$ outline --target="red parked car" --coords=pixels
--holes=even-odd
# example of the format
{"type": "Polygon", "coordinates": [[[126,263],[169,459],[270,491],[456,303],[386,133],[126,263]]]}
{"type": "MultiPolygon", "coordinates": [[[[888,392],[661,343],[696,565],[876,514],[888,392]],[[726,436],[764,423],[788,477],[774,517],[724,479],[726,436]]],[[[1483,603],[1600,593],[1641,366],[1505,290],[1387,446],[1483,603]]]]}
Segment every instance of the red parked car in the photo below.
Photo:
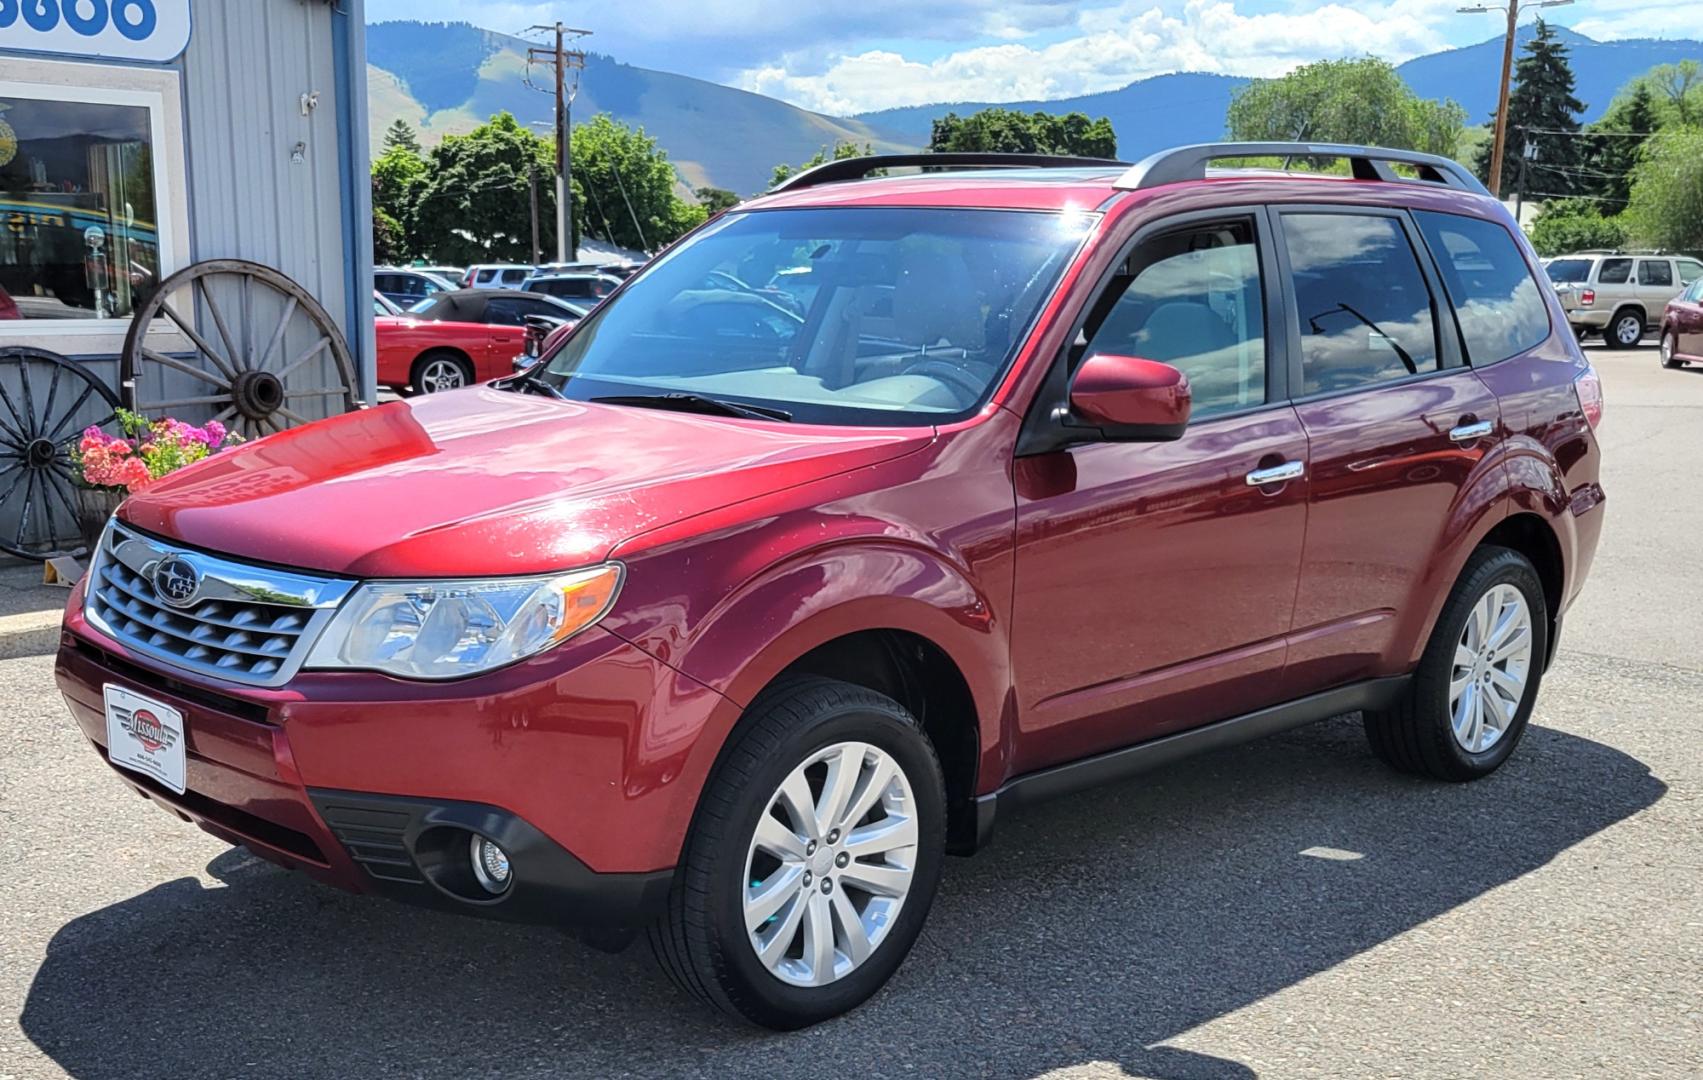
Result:
{"type": "Polygon", "coordinates": [[[162,480],[122,505],[68,610],[57,675],[76,721],[121,780],[212,833],[338,886],[473,914],[592,927],[607,945],[642,931],[683,988],[738,1017],[783,1029],[853,1008],[887,982],[918,936],[950,852],[973,852],[1015,807],[1212,748],[1359,709],[1374,753],[1398,770],[1457,782],[1489,775],[1515,750],[1602,529],[1599,383],[1510,215],[1454,162],[1405,152],[1289,143],[1180,148],[1135,164],[967,155],[872,158],[824,165],[713,221],[650,264],[533,369],[495,384],[346,415],[237,448],[162,480]],[[1213,159],[1306,154],[1347,157],[1352,177],[1208,172],[1213,159]],[[784,272],[804,314],[714,279],[719,270],[755,287],[784,272]]]}
{"type": "Polygon", "coordinates": [[[1666,304],[1660,326],[1660,355],[1663,367],[1678,368],[1692,362],[1703,363],[1703,278],[1698,278],[1689,288],[1666,304]]]}
{"type": "Polygon", "coordinates": [[[579,310],[547,296],[500,289],[465,289],[437,294],[401,316],[375,318],[378,384],[399,391],[411,388],[422,395],[457,389],[513,373],[515,357],[523,352],[526,339],[526,318],[535,316],[562,323],[578,319],[579,310]]]}

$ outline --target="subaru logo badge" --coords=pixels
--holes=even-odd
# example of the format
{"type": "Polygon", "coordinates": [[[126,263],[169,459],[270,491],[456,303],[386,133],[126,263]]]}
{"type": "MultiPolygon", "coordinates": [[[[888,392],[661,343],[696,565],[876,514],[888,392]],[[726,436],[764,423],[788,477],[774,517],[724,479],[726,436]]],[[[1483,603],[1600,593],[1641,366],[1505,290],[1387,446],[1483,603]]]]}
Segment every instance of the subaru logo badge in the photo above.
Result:
{"type": "Polygon", "coordinates": [[[154,590],[161,600],[174,607],[184,607],[194,602],[200,587],[201,581],[199,571],[182,556],[172,555],[164,558],[155,566],[151,578],[154,590]]]}

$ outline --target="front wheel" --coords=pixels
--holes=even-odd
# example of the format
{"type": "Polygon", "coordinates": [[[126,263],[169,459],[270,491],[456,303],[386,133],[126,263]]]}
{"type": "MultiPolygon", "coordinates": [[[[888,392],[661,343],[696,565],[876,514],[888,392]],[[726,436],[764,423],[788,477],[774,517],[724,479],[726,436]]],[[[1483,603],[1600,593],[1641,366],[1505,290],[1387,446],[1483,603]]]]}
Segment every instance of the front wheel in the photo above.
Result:
{"type": "Polygon", "coordinates": [[[1387,710],[1365,712],[1364,725],[1369,744],[1378,758],[1400,771],[1454,781],[1476,780],[1493,772],[1511,755],[1527,724],[1541,680],[1548,643],[1548,620],[1542,583],[1530,560],[1512,549],[1486,546],[1473,553],[1442,611],[1423,656],[1403,697],[1387,710]]]}
{"type": "Polygon", "coordinates": [[[943,865],[946,799],[940,765],[929,739],[902,706],[879,693],[838,681],[809,677],[788,680],[766,692],[751,706],[705,788],[666,914],[650,933],[653,952],[680,987],[733,1016],[779,1031],[800,1028],[846,1012],[884,986],[910,951],[933,900],[943,865]]]}
{"type": "Polygon", "coordinates": [[[463,388],[472,384],[474,375],[471,363],[460,356],[446,350],[437,350],[424,355],[415,363],[411,379],[414,389],[420,394],[432,394],[463,388]]]}
{"type": "Polygon", "coordinates": [[[1685,361],[1678,359],[1678,354],[1676,335],[1671,331],[1665,331],[1661,337],[1660,346],[1660,353],[1661,363],[1664,368],[1673,369],[1683,367],[1685,361]]]}

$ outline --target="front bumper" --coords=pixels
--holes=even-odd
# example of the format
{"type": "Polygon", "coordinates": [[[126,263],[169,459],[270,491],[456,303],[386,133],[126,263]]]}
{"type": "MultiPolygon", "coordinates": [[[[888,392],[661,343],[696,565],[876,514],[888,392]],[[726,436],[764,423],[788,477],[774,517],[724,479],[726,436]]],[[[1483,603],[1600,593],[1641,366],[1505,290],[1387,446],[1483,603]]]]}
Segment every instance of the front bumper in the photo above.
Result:
{"type": "Polygon", "coordinates": [[[476,696],[445,698],[445,689],[367,675],[303,675],[280,689],[262,690],[202,679],[132,655],[80,619],[80,589],[72,597],[56,665],[56,678],[78,727],[105,761],[104,685],[114,682],[158,698],[184,713],[187,731],[186,792],[179,796],[140,774],[114,767],[114,773],[138,793],[204,830],[271,861],[341,888],[492,918],[583,927],[641,926],[662,910],[695,796],[679,768],[690,744],[655,739],[648,702],[660,686],[675,720],[692,729],[694,694],[677,692],[644,653],[612,636],[587,634],[563,647],[555,680],[513,668],[476,696]],[[474,832],[496,840],[510,855],[514,884],[498,898],[464,887],[468,842],[474,832]],[[460,866],[445,860],[457,840],[460,866]]]}

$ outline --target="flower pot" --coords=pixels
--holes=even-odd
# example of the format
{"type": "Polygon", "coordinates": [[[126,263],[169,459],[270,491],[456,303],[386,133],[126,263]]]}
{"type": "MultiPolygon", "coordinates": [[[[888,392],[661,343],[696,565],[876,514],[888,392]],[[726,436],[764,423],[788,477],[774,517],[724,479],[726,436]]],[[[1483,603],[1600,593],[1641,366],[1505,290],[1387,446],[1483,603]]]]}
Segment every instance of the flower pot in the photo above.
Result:
{"type": "Polygon", "coordinates": [[[78,523],[84,550],[92,557],[107,522],[125,497],[125,493],[120,489],[79,487],[77,491],[77,511],[78,523]]]}

